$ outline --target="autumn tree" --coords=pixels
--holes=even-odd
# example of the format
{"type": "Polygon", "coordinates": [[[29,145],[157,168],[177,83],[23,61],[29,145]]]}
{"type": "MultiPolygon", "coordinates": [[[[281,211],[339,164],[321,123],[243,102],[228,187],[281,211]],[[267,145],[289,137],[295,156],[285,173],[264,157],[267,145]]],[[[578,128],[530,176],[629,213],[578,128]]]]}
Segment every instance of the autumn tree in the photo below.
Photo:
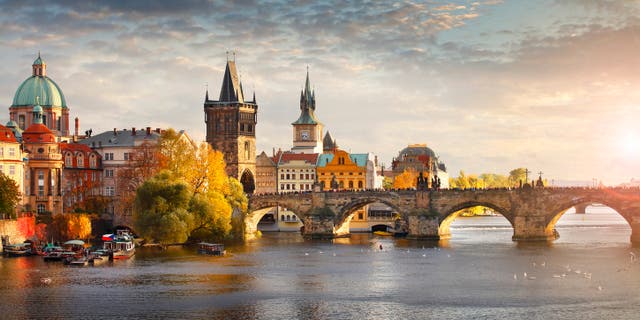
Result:
{"type": "Polygon", "coordinates": [[[50,234],[55,238],[64,240],[73,239],[88,239],[92,232],[90,216],[88,214],[70,213],[58,214],[53,216],[52,218],[50,234]]]}
{"type": "Polygon", "coordinates": [[[162,244],[179,243],[186,241],[193,227],[193,215],[188,211],[190,199],[192,195],[187,184],[182,181],[176,181],[169,172],[164,171],[156,176],[146,181],[137,189],[135,201],[134,220],[134,225],[138,234],[145,238],[162,244]]]}
{"type": "Polygon", "coordinates": [[[5,173],[0,172],[0,214],[8,217],[15,218],[15,209],[21,198],[21,196],[18,185],[13,179],[4,174],[5,173]]]}
{"type": "Polygon", "coordinates": [[[402,189],[415,188],[417,185],[417,180],[419,173],[413,168],[407,168],[400,174],[395,177],[393,183],[393,188],[398,189],[402,189]]]}

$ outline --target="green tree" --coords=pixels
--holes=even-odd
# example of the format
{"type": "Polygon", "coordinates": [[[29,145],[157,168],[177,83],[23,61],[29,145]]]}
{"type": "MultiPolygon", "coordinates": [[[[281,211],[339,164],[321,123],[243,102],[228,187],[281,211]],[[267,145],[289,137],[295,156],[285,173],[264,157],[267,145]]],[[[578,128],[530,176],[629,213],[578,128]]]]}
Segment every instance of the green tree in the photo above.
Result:
{"type": "Polygon", "coordinates": [[[134,224],[137,232],[146,239],[163,244],[178,243],[182,243],[187,240],[194,226],[194,219],[192,214],[188,211],[190,201],[192,194],[187,184],[181,181],[174,179],[169,172],[163,171],[156,176],[144,182],[142,186],[137,189],[134,210],[134,224]]]}
{"type": "Polygon", "coordinates": [[[4,174],[5,173],[0,172],[0,214],[7,215],[8,217],[15,218],[15,209],[21,198],[21,196],[18,185],[13,179],[4,174]]]}

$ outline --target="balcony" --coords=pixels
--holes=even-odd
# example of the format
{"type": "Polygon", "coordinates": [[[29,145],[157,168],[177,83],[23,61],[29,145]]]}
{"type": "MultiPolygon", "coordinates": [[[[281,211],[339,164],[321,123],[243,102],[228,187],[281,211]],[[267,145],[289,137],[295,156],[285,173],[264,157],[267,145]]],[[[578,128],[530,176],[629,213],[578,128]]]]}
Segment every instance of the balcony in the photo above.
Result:
{"type": "Polygon", "coordinates": [[[60,154],[31,154],[29,157],[30,160],[62,160],[62,155],[60,154]]]}

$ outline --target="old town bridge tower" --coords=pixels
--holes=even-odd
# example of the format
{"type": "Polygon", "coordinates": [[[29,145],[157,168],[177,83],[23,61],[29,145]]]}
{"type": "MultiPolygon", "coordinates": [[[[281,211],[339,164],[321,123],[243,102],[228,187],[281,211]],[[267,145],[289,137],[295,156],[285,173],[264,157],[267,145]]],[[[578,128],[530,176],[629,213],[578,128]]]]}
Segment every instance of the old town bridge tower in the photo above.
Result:
{"type": "Polygon", "coordinates": [[[214,149],[223,153],[226,164],[226,171],[228,175],[240,180],[246,193],[252,193],[255,188],[256,156],[256,130],[258,106],[255,99],[255,92],[251,101],[246,101],[238,74],[235,62],[228,59],[218,100],[209,100],[208,88],[205,96],[204,107],[206,130],[206,140],[214,149]]]}

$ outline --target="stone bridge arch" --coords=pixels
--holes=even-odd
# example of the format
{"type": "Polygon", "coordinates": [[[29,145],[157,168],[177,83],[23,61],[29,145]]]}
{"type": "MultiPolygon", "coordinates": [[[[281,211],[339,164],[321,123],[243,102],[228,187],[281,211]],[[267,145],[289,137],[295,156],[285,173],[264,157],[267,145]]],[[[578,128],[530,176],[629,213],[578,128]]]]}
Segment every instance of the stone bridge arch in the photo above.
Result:
{"type": "MultiPolygon", "coordinates": [[[[554,206],[551,207],[545,222],[545,232],[550,233],[554,233],[557,222],[570,208],[586,206],[594,203],[598,203],[606,206],[612,209],[625,220],[630,227],[633,227],[635,217],[621,198],[619,194],[615,195],[609,194],[606,189],[600,191],[593,190],[585,190],[583,194],[570,194],[564,199],[557,201],[554,206]]],[[[640,205],[636,207],[636,211],[640,212],[640,205]]]]}
{"type": "MultiPolygon", "coordinates": [[[[362,197],[355,197],[349,202],[337,208],[336,217],[334,220],[336,234],[339,236],[345,235],[349,233],[349,223],[355,211],[367,205],[374,203],[381,203],[388,206],[400,214],[400,224],[407,224],[407,213],[399,204],[400,196],[383,196],[367,195],[362,197]]],[[[395,229],[395,226],[391,227],[395,229]]]]}
{"type": "Polygon", "coordinates": [[[450,229],[451,223],[462,214],[462,210],[478,206],[490,208],[501,215],[508,220],[513,229],[513,216],[508,208],[505,208],[488,200],[467,200],[448,207],[444,211],[440,213],[439,221],[438,234],[440,239],[447,239],[451,237],[450,229]]]}
{"type": "Polygon", "coordinates": [[[273,194],[271,195],[257,195],[249,197],[249,206],[247,216],[246,214],[244,222],[245,228],[245,233],[251,234],[256,232],[258,223],[270,210],[277,207],[284,208],[296,214],[297,217],[304,223],[307,215],[312,208],[310,194],[273,194]]]}

